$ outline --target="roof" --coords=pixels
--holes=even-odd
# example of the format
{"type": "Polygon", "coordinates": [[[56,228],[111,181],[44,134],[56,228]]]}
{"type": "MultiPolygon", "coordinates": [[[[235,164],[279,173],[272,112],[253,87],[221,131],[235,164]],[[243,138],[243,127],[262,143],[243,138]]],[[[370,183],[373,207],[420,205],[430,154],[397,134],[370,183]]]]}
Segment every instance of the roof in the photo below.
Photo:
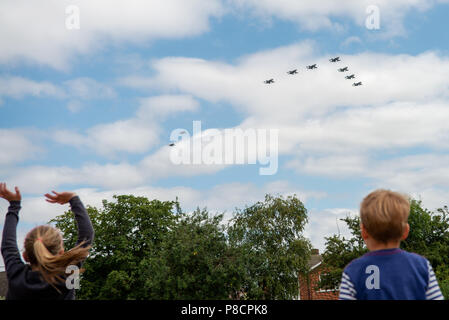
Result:
{"type": "Polygon", "coordinates": [[[308,268],[311,270],[315,269],[315,268],[321,264],[322,260],[322,256],[318,254],[312,254],[308,262],[308,268]]]}
{"type": "Polygon", "coordinates": [[[6,274],[6,272],[2,271],[4,272],[0,272],[0,297],[5,297],[7,292],[8,284],[6,274]]]}

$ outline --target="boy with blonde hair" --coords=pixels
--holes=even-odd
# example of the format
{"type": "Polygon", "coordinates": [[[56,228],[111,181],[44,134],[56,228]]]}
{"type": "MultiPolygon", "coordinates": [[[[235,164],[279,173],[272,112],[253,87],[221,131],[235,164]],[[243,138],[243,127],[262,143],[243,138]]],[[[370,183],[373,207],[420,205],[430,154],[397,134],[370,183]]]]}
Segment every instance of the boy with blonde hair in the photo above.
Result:
{"type": "Polygon", "coordinates": [[[408,198],[398,193],[387,190],[376,190],[364,198],[360,208],[361,234],[370,252],[359,258],[354,260],[343,270],[339,300],[444,300],[434,273],[428,260],[422,256],[399,249],[400,242],[407,238],[410,228],[407,222],[410,210],[410,204],[408,198]]]}

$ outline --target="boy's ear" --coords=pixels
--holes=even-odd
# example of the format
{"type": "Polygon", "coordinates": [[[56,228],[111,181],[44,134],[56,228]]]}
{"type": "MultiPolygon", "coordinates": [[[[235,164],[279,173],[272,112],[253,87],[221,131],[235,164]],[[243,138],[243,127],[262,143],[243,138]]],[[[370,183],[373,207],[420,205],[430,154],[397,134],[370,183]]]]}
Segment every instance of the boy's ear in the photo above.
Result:
{"type": "Polygon", "coordinates": [[[407,223],[404,230],[403,234],[401,238],[401,241],[405,240],[408,236],[409,235],[410,227],[408,223],[407,223]]]}
{"type": "Polygon", "coordinates": [[[364,226],[365,225],[361,224],[361,235],[363,240],[365,241],[370,238],[370,236],[367,230],[364,226]]]}
{"type": "Polygon", "coordinates": [[[362,223],[360,225],[361,231],[361,235],[364,241],[365,240],[368,238],[368,234],[366,230],[366,229],[362,223]]]}

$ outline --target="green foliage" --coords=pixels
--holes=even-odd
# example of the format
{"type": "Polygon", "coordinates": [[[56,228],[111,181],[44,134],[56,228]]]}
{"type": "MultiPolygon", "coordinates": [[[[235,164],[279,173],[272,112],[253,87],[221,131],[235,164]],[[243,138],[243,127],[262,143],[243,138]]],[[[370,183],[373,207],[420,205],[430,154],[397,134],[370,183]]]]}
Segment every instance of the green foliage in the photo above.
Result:
{"type": "Polygon", "coordinates": [[[183,214],[179,222],[167,236],[161,247],[160,254],[143,259],[140,263],[142,272],[138,281],[144,284],[142,292],[137,293],[140,298],[148,299],[227,299],[233,287],[233,283],[238,279],[240,270],[236,270],[233,263],[234,257],[227,245],[224,228],[221,224],[224,215],[210,217],[207,211],[198,209],[191,214],[183,214]]]}
{"type": "Polygon", "coordinates": [[[448,300],[449,298],[449,279],[445,279],[445,280],[439,282],[440,288],[444,297],[445,297],[445,300],[448,300]]]}
{"type": "Polygon", "coordinates": [[[423,208],[420,201],[412,200],[409,221],[411,231],[407,239],[401,243],[401,248],[408,251],[417,253],[427,258],[431,264],[435,272],[438,281],[442,290],[445,299],[449,299],[449,221],[449,214],[447,206],[437,209],[435,213],[423,208]]]}
{"type": "Polygon", "coordinates": [[[409,222],[411,231],[407,239],[401,243],[401,248],[424,256],[429,260],[437,275],[443,276],[444,270],[446,273],[445,278],[449,279],[449,216],[447,207],[439,208],[435,213],[421,207],[421,201],[413,200],[411,206],[412,209],[409,218],[409,222]]]}
{"type": "Polygon", "coordinates": [[[339,286],[341,280],[341,276],[344,268],[350,262],[368,252],[360,233],[360,221],[359,217],[353,217],[347,216],[346,218],[342,219],[347,225],[351,233],[352,237],[348,239],[339,235],[334,235],[330,237],[326,238],[326,250],[322,255],[323,261],[323,265],[329,269],[329,272],[321,276],[321,280],[319,286],[324,289],[333,289],[339,286]]]}
{"type": "MultiPolygon", "coordinates": [[[[247,298],[286,299],[297,295],[298,271],[304,268],[309,257],[310,245],[301,235],[307,220],[307,212],[302,203],[295,197],[285,199],[266,196],[266,201],[237,212],[231,224],[223,225],[223,215],[210,216],[207,211],[198,209],[192,213],[182,213],[178,202],[150,201],[146,198],[130,196],[114,196],[114,202],[103,201],[102,209],[87,207],[95,230],[95,237],[91,254],[84,264],[85,271],[82,275],[81,288],[77,294],[78,299],[211,299],[247,298]]],[[[71,211],[52,220],[64,234],[66,248],[73,247],[78,235],[71,211]]]]}
{"type": "MultiPolygon", "coordinates": [[[[166,236],[175,225],[179,215],[173,212],[176,202],[163,202],[156,200],[150,201],[146,198],[123,195],[113,197],[118,201],[114,202],[103,201],[103,208],[99,210],[95,208],[88,207],[88,212],[91,218],[95,232],[95,237],[91,254],[84,265],[85,271],[82,277],[82,287],[77,294],[78,298],[85,299],[108,299],[112,298],[121,299],[134,298],[131,293],[142,285],[135,280],[140,273],[139,267],[140,261],[154,252],[158,252],[166,236]]],[[[73,247],[77,238],[77,232],[72,213],[68,212],[52,220],[63,233],[66,247],[73,247]]]]}
{"type": "Polygon", "coordinates": [[[307,219],[307,210],[296,196],[290,196],[286,199],[267,195],[264,202],[259,202],[242,210],[238,210],[231,222],[228,233],[231,247],[241,252],[239,263],[243,268],[245,275],[242,288],[248,299],[290,299],[298,295],[298,273],[306,269],[307,262],[310,256],[311,245],[302,235],[307,219]]]}
{"type": "MultiPolygon", "coordinates": [[[[427,258],[432,265],[445,298],[449,300],[449,212],[446,206],[435,211],[437,212],[432,212],[422,207],[421,201],[411,199],[410,213],[408,221],[410,228],[410,233],[406,240],[401,242],[401,249],[417,253],[427,258]]],[[[352,236],[348,239],[336,235],[326,238],[326,249],[323,255],[323,263],[330,271],[328,275],[323,276],[319,285],[323,289],[333,288],[339,285],[341,280],[341,274],[345,266],[352,260],[361,256],[368,251],[365,246],[360,233],[360,221],[359,217],[348,217],[342,220],[348,225],[352,236]]]]}

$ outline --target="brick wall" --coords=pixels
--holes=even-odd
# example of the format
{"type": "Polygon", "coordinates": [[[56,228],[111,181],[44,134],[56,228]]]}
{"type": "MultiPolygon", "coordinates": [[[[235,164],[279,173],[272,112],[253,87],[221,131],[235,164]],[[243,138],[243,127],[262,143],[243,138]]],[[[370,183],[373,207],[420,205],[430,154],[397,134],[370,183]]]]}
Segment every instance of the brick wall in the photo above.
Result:
{"type": "Polygon", "coordinates": [[[331,291],[323,291],[318,288],[319,276],[322,271],[323,273],[323,268],[319,266],[315,269],[309,273],[309,285],[308,285],[306,276],[301,275],[299,280],[300,290],[300,300],[338,300],[339,290],[331,291]]]}

